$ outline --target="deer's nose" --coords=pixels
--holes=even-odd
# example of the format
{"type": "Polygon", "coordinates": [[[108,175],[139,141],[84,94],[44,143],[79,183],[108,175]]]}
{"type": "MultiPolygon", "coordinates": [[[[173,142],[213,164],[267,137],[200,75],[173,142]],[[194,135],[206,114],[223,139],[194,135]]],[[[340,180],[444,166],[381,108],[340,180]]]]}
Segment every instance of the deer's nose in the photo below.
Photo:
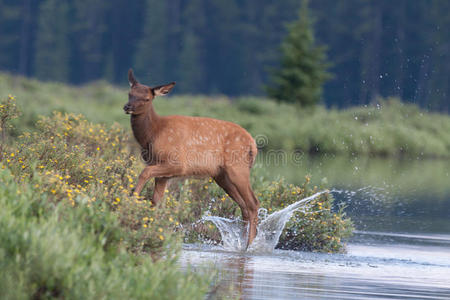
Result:
{"type": "Polygon", "coordinates": [[[127,114],[131,109],[132,111],[131,107],[132,108],[130,104],[126,103],[128,104],[124,105],[123,109],[127,114]]]}

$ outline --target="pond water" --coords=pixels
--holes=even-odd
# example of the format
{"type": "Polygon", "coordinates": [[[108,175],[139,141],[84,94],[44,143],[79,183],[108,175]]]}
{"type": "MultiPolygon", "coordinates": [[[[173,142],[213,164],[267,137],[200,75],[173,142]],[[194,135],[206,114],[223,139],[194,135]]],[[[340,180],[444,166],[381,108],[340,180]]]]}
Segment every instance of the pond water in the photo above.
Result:
{"type": "Polygon", "coordinates": [[[355,235],[348,241],[347,254],[325,254],[276,250],[269,254],[245,253],[225,250],[219,246],[201,245],[185,245],[180,260],[182,267],[212,268],[218,270],[213,291],[207,296],[212,299],[225,295],[231,297],[239,295],[244,299],[450,299],[450,162],[438,160],[394,160],[330,157],[314,158],[302,157],[294,162],[282,164],[263,157],[255,169],[258,175],[274,179],[281,174],[288,182],[303,183],[305,174],[310,174],[313,184],[335,190],[336,204],[346,204],[346,214],[353,219],[356,229],[355,235]]]}
{"type": "Polygon", "coordinates": [[[295,161],[287,159],[287,162],[261,156],[255,171],[265,177],[274,179],[281,175],[289,182],[303,184],[305,174],[311,175],[311,184],[331,189],[341,190],[343,192],[333,194],[336,199],[335,204],[343,203],[347,206],[346,213],[354,220],[357,230],[369,231],[421,233],[439,233],[450,234],[450,160],[391,159],[371,159],[360,157],[302,157],[295,161]]]}

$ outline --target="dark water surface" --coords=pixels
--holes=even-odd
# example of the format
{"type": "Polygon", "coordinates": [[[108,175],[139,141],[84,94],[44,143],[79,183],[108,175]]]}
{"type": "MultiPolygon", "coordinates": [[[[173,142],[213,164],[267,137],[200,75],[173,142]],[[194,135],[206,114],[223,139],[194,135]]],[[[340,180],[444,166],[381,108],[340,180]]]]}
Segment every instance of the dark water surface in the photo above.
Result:
{"type": "Polygon", "coordinates": [[[273,158],[261,156],[255,171],[265,177],[275,179],[280,175],[286,178],[286,181],[299,184],[303,183],[305,174],[311,175],[312,184],[342,191],[333,193],[337,204],[341,203],[347,206],[346,213],[353,219],[358,230],[372,231],[421,233],[445,233],[450,234],[450,160],[388,159],[372,159],[357,157],[311,157],[303,156],[295,161],[288,159],[284,162],[273,158]]]}
{"type": "Polygon", "coordinates": [[[356,229],[355,235],[348,241],[347,254],[324,254],[275,250],[269,254],[254,254],[223,251],[219,246],[185,245],[180,261],[183,267],[192,266],[200,269],[205,267],[218,269],[219,274],[215,281],[216,288],[208,297],[212,299],[225,295],[231,297],[240,295],[241,299],[450,299],[450,162],[435,160],[396,160],[326,157],[321,159],[304,157],[294,163],[282,164],[263,158],[255,171],[259,175],[275,179],[280,174],[290,182],[302,184],[305,174],[310,174],[313,184],[335,190],[336,204],[346,204],[346,214],[354,220],[356,229]]]}
{"type": "Polygon", "coordinates": [[[200,246],[186,245],[181,258],[182,265],[205,266],[214,267],[220,271],[216,281],[216,290],[210,296],[210,300],[225,294],[230,297],[239,296],[243,299],[402,299],[450,299],[450,236],[431,237],[441,240],[435,244],[418,244],[416,240],[412,244],[403,238],[402,242],[381,243],[370,242],[370,244],[356,242],[348,244],[348,254],[324,254],[275,250],[273,254],[261,255],[223,252],[218,248],[200,246]]]}

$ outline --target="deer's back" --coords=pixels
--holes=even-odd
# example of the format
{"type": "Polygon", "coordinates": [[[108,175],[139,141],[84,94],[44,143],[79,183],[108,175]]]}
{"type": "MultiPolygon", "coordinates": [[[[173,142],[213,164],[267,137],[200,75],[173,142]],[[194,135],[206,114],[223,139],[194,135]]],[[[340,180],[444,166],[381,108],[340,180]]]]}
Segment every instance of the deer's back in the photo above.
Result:
{"type": "Polygon", "coordinates": [[[158,160],[173,164],[180,164],[183,168],[184,175],[201,175],[214,176],[222,167],[226,167],[232,165],[243,165],[251,167],[256,156],[257,152],[255,141],[247,131],[240,126],[234,123],[226,121],[203,117],[173,116],[161,117],[153,136],[152,151],[158,160]]]}

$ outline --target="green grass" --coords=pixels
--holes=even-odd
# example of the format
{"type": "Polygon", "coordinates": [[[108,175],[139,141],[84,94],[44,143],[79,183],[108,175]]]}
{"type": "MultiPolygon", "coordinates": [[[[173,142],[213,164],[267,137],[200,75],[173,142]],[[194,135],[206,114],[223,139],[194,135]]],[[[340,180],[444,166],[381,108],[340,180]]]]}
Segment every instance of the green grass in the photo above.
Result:
{"type": "MultiPolygon", "coordinates": [[[[262,98],[245,98],[231,99],[224,97],[182,96],[177,95],[175,86],[172,97],[157,97],[154,102],[156,111],[163,115],[176,114],[198,116],[207,116],[236,122],[251,132],[253,136],[262,136],[260,147],[266,150],[279,149],[309,153],[328,153],[350,155],[434,157],[450,158],[450,116],[426,112],[413,105],[405,104],[396,99],[379,100],[377,105],[351,108],[344,110],[326,109],[322,107],[302,111],[293,105],[281,104],[262,98]]],[[[129,117],[123,113],[122,108],[127,101],[127,89],[115,87],[103,82],[99,82],[81,87],[74,87],[56,83],[46,83],[0,73],[0,95],[3,99],[9,94],[16,96],[24,115],[16,126],[20,129],[33,127],[39,115],[49,115],[51,111],[58,110],[63,112],[82,113],[89,121],[111,124],[116,121],[129,131],[129,117]]]]}
{"type": "Polygon", "coordinates": [[[150,256],[139,256],[128,253],[120,243],[122,232],[117,218],[112,212],[83,204],[72,207],[63,202],[54,204],[48,194],[33,186],[41,181],[37,173],[31,182],[18,184],[8,170],[0,170],[0,206],[0,265],[0,298],[5,299],[179,299],[202,299],[208,290],[209,282],[205,276],[201,276],[189,271],[185,272],[179,270],[174,256],[167,256],[166,259],[154,262],[150,256]]]}

